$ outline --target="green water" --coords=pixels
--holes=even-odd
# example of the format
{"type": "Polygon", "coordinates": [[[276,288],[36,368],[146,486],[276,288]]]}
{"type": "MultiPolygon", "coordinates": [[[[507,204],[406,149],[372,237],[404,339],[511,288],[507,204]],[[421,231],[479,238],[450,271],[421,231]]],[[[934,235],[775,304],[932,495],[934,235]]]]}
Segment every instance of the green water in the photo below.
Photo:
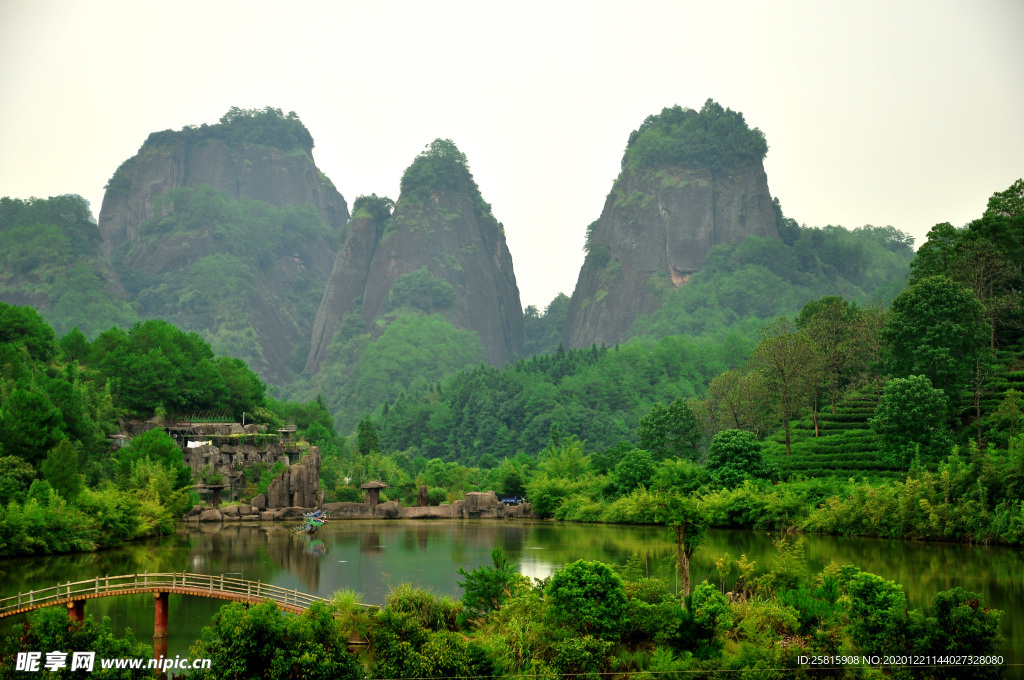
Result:
{"type": "MultiPolygon", "coordinates": [[[[0,560],[0,597],[98,576],[148,572],[222,573],[327,597],[338,588],[351,588],[363,594],[366,603],[380,604],[391,586],[407,581],[442,593],[459,594],[457,569],[489,564],[491,550],[497,545],[526,576],[543,578],[568,562],[583,558],[622,564],[634,553],[643,559],[649,571],[674,585],[675,575],[671,562],[674,551],[671,535],[663,527],[573,524],[529,521],[357,521],[331,521],[314,536],[292,533],[285,524],[184,526],[174,536],[93,554],[0,560]]],[[[957,586],[981,593],[989,606],[1003,610],[1004,655],[1009,663],[1024,663],[1024,627],[1019,622],[1024,614],[1024,551],[1005,548],[814,536],[803,536],[809,568],[816,571],[831,561],[854,565],[902,584],[913,606],[925,605],[935,592],[957,586]]],[[[712,531],[693,563],[693,582],[718,579],[713,562],[727,552],[735,559],[744,553],[761,571],[773,567],[776,553],[769,534],[746,531],[712,531]]],[[[171,594],[169,655],[185,654],[224,601],[171,594]]],[[[129,626],[141,640],[151,640],[154,604],[151,594],[89,600],[85,614],[109,616],[118,630],[129,626]]],[[[0,620],[0,628],[6,635],[21,616],[0,620]]]]}

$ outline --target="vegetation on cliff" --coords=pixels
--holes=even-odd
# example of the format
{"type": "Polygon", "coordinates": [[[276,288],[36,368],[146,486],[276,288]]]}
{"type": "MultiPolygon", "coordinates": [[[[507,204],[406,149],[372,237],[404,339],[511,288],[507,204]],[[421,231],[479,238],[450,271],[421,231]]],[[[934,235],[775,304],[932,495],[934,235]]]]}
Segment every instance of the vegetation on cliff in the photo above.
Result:
{"type": "Polygon", "coordinates": [[[478,217],[491,216],[491,208],[483,199],[479,189],[469,169],[468,161],[464,153],[460,151],[452,140],[438,138],[433,141],[416,157],[411,165],[404,171],[400,184],[401,196],[408,199],[413,198],[423,202],[429,199],[432,194],[441,193],[466,194],[472,199],[478,217]]]}
{"type": "Polygon", "coordinates": [[[767,155],[768,147],[764,134],[757,128],[750,129],[741,112],[736,112],[708,99],[699,112],[692,109],[678,106],[663,109],[660,114],[648,116],[640,127],[630,133],[622,165],[633,170],[667,165],[704,166],[717,170],[745,163],[761,161],[767,155]]]}
{"type": "Polygon", "coordinates": [[[318,244],[337,244],[337,235],[332,233],[312,207],[277,207],[261,201],[245,198],[235,200],[208,186],[176,188],[154,200],[155,216],[142,224],[138,241],[124,242],[111,256],[122,275],[123,284],[136,301],[140,317],[169,319],[186,330],[202,333],[219,353],[241,359],[266,371],[271,354],[295,350],[286,365],[294,372],[300,371],[305,357],[303,347],[278,348],[282,341],[259,332],[259,309],[272,300],[276,327],[293,341],[307,339],[324,284],[313,267],[302,266],[302,256],[311,257],[318,244]]]}
{"type": "Polygon", "coordinates": [[[100,234],[90,212],[88,202],[80,196],[69,194],[46,199],[32,198],[27,200],[0,198],[0,299],[20,304],[32,303],[59,334],[67,333],[76,325],[90,337],[113,325],[130,326],[138,317],[123,292],[116,292],[120,285],[113,270],[105,261],[100,251],[100,234]]]}
{"type": "MultiPolygon", "coordinates": [[[[677,288],[667,285],[661,286],[662,306],[652,314],[636,318],[630,337],[661,337],[672,334],[703,336],[730,330],[742,332],[753,339],[765,323],[780,316],[793,317],[808,301],[831,295],[838,295],[862,305],[876,302],[889,303],[906,283],[910,263],[914,256],[911,237],[891,227],[876,227],[869,225],[851,230],[830,225],[820,229],[793,226],[792,238],[771,239],[749,236],[742,243],[717,245],[712,249],[706,265],[685,284],[677,288]]],[[[786,222],[779,209],[779,222],[786,222]]]]}
{"type": "Polygon", "coordinates": [[[282,110],[268,106],[262,109],[243,109],[233,106],[222,116],[217,124],[187,125],[179,131],[168,130],[151,133],[145,142],[148,147],[156,147],[179,143],[200,143],[210,140],[220,140],[231,146],[250,144],[272,147],[287,151],[298,147],[309,154],[315,144],[310,133],[294,111],[284,114],[282,110]]]}

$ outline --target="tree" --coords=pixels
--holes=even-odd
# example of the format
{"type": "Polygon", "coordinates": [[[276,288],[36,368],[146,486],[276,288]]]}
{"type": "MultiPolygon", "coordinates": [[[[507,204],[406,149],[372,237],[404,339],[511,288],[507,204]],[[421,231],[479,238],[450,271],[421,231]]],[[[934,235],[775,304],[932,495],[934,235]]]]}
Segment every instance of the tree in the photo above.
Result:
{"type": "Polygon", "coordinates": [[[635,448],[624,455],[615,468],[616,486],[620,494],[627,494],[637,487],[649,487],[655,472],[655,466],[652,460],[652,456],[645,450],[635,448]]]}
{"type": "Polygon", "coordinates": [[[620,577],[607,565],[601,562],[579,560],[568,565],[554,574],[546,590],[552,615],[556,622],[574,629],[580,633],[598,637],[611,634],[619,629],[627,606],[625,587],[620,577]]]}
{"type": "Polygon", "coordinates": [[[376,426],[368,414],[358,423],[357,430],[357,449],[359,453],[364,455],[380,451],[379,437],[376,426]]]}
{"type": "Polygon", "coordinates": [[[252,370],[240,359],[229,357],[218,357],[212,361],[223,379],[226,390],[226,396],[221,403],[229,409],[236,421],[241,421],[244,413],[248,414],[251,420],[254,409],[262,406],[265,398],[266,386],[252,370]]]}
{"type": "Polygon", "coordinates": [[[11,344],[25,347],[30,357],[35,360],[47,362],[54,358],[58,348],[57,339],[52,329],[34,309],[28,306],[18,307],[0,301],[0,345],[11,344]]]}
{"type": "Polygon", "coordinates": [[[860,650],[867,653],[905,652],[908,617],[908,600],[901,586],[873,574],[860,572],[853,575],[848,582],[846,588],[851,600],[849,611],[851,637],[860,650]]]}
{"type": "Polygon", "coordinates": [[[712,420],[713,430],[723,426],[747,430],[758,436],[773,424],[772,407],[764,372],[749,367],[745,370],[736,369],[725,372],[713,379],[709,387],[707,401],[712,420]]]}
{"type": "Polygon", "coordinates": [[[64,438],[57,446],[50,450],[42,464],[42,471],[45,478],[62,497],[70,501],[75,499],[83,488],[83,475],[79,472],[80,468],[79,453],[76,446],[64,438]]]}
{"type": "Polygon", "coordinates": [[[949,276],[956,256],[956,247],[960,240],[962,232],[958,230],[949,222],[935,225],[927,234],[925,243],[920,246],[915,258],[910,265],[911,270],[910,279],[912,284],[929,277],[942,275],[949,276]]]}
{"type": "MultiPolygon", "coordinates": [[[[934,594],[930,605],[920,617],[914,616],[914,654],[941,656],[950,655],[998,655],[1002,640],[1000,633],[1001,612],[983,605],[981,595],[957,587],[934,594]]],[[[939,667],[936,678],[997,678],[1002,676],[999,666],[986,664],[975,667],[947,668],[939,667]]]]}
{"type": "Polygon", "coordinates": [[[790,421],[797,413],[801,404],[811,393],[811,387],[818,375],[819,358],[806,335],[793,331],[790,322],[785,319],[780,319],[762,330],[762,339],[754,352],[753,363],[763,371],[771,390],[777,394],[779,415],[784,429],[787,456],[791,454],[791,444],[790,421]]]}
{"type": "Polygon", "coordinates": [[[703,437],[695,415],[682,397],[677,397],[666,407],[659,402],[655,403],[651,410],[640,422],[637,429],[637,447],[648,451],[655,462],[670,458],[681,457],[696,461],[699,446],[703,437]]]}
{"type": "Polygon", "coordinates": [[[89,354],[89,344],[84,334],[83,334],[76,325],[73,329],[60,338],[59,342],[61,359],[68,362],[75,361],[84,362],[87,358],[89,354]]]}
{"type": "Polygon", "coordinates": [[[820,355],[822,375],[831,406],[832,414],[836,414],[836,403],[841,397],[845,387],[850,381],[854,360],[852,343],[858,314],[857,308],[839,296],[827,296],[815,301],[808,302],[802,309],[796,321],[797,327],[804,331],[820,355]]]}
{"type": "Polygon", "coordinates": [[[56,446],[65,436],[62,414],[54,405],[45,393],[33,389],[15,388],[0,409],[0,438],[4,453],[17,456],[33,465],[38,465],[46,452],[56,446]]]}
{"type": "Polygon", "coordinates": [[[190,672],[190,676],[202,680],[217,678],[256,678],[267,679],[306,678],[324,680],[339,678],[359,678],[363,676],[363,666],[345,648],[346,637],[342,635],[339,622],[327,605],[315,603],[300,616],[288,616],[271,601],[255,605],[235,603],[222,607],[213,624],[204,628],[201,641],[196,645],[195,656],[211,658],[211,669],[190,672]]]}
{"type": "Polygon", "coordinates": [[[182,489],[190,485],[192,478],[192,470],[185,465],[182,451],[174,439],[161,428],[155,428],[132,438],[128,446],[119,450],[117,454],[117,471],[122,480],[126,480],[131,473],[133,465],[148,459],[163,466],[170,476],[174,490],[182,489]]]}
{"type": "Polygon", "coordinates": [[[690,562],[692,557],[703,543],[708,525],[708,518],[701,512],[699,504],[694,498],[675,495],[669,495],[660,497],[657,513],[658,521],[671,528],[675,537],[677,548],[677,558],[681,576],[681,595],[684,601],[690,594],[690,562]]]}
{"type": "Polygon", "coordinates": [[[983,307],[971,290],[943,276],[935,276],[920,280],[894,299],[882,336],[886,349],[886,362],[891,375],[903,378],[914,375],[925,375],[935,388],[943,390],[952,404],[961,402],[961,390],[965,388],[976,366],[976,359],[989,338],[988,326],[983,317],[983,307]]]}
{"type": "Polygon", "coordinates": [[[884,457],[894,467],[907,469],[919,452],[926,461],[938,460],[947,454],[951,443],[946,425],[948,414],[948,400],[942,390],[934,389],[926,376],[911,376],[907,378],[895,378],[886,385],[874,416],[868,421],[882,439],[881,450],[884,457]]]}
{"type": "Polygon", "coordinates": [[[44,652],[40,670],[45,662],[46,651],[58,651],[67,653],[66,668],[53,672],[43,671],[42,675],[53,678],[73,678],[88,677],[94,672],[96,676],[116,680],[124,680],[153,677],[152,671],[145,669],[101,669],[99,660],[110,658],[152,658],[152,647],[136,640],[130,629],[126,630],[123,637],[115,637],[108,617],[97,622],[90,617],[81,622],[72,622],[65,607],[50,607],[29,613],[26,627],[16,639],[15,647],[8,656],[0,657],[0,678],[26,677],[31,674],[15,671],[16,652],[44,652]],[[74,652],[94,652],[95,656],[91,672],[81,669],[71,672],[74,652]]]}
{"type": "Polygon", "coordinates": [[[13,456],[1,456],[0,461],[0,507],[5,506],[12,501],[23,503],[29,488],[36,475],[35,469],[29,464],[20,458],[13,456]]]}
{"type": "Polygon", "coordinates": [[[726,430],[715,434],[709,450],[706,466],[710,472],[713,480],[718,484],[730,488],[739,485],[743,479],[750,477],[766,479],[772,475],[772,468],[763,460],[761,444],[752,433],[740,430],[726,430]]]}
{"type": "Polygon", "coordinates": [[[503,602],[513,594],[514,585],[524,579],[504,556],[500,548],[496,547],[491,552],[493,566],[482,566],[467,572],[460,567],[457,573],[466,579],[457,583],[464,591],[462,601],[468,614],[478,619],[500,608],[503,602]]]}

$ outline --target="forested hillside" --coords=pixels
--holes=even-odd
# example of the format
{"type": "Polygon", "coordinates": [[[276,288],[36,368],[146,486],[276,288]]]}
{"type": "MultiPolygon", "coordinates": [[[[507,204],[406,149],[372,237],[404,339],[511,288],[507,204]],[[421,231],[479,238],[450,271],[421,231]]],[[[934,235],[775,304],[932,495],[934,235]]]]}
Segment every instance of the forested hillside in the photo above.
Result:
{"type": "Polygon", "coordinates": [[[75,328],[59,338],[33,308],[0,304],[0,555],[89,551],[141,537],[170,532],[181,514],[199,500],[191,488],[194,480],[177,442],[158,428],[133,437],[129,446],[114,450],[107,436],[118,431],[124,419],[178,418],[199,412],[216,412],[239,420],[245,411],[248,422],[262,422],[278,428],[284,419],[295,420],[302,431],[318,420],[318,431],[333,439],[330,420],[319,404],[282,403],[266,398],[264,382],[239,359],[214,355],[210,345],[195,333],[186,333],[159,319],[136,323],[127,331],[114,327],[103,332],[92,342],[75,328]]]}
{"type": "MultiPolygon", "coordinates": [[[[961,230],[938,224],[914,261],[911,282],[888,305],[861,304],[833,294],[810,300],[794,316],[763,324],[755,342],[739,331],[696,337],[643,338],[611,348],[562,350],[521,361],[503,370],[480,367],[446,378],[418,395],[405,394],[359,423],[355,453],[338,459],[340,470],[385,471],[397,484],[391,497],[408,499],[420,483],[435,487],[437,496],[453,499],[470,490],[491,488],[508,495],[526,495],[540,515],[566,520],[659,523],[659,508],[677,495],[699,505],[701,518],[712,526],[777,528],[905,538],[1024,543],[1024,398],[1024,328],[1020,290],[1024,289],[1024,180],[993,196],[984,215],[961,230]]],[[[854,233],[826,230],[835,240],[867,238],[899,257],[907,245],[897,232],[867,229],[854,233]]]]}
{"type": "MultiPolygon", "coordinates": [[[[636,322],[633,332],[636,339],[614,348],[564,350],[557,342],[569,303],[565,295],[556,297],[541,316],[534,307],[526,309],[525,324],[528,351],[539,355],[503,370],[479,367],[439,381],[439,375],[425,391],[405,388],[398,399],[388,399],[388,409],[378,411],[384,450],[405,450],[412,447],[421,455],[472,464],[487,452],[497,457],[536,453],[546,444],[552,423],[586,441],[589,449],[600,451],[635,438],[639,421],[655,402],[704,397],[712,380],[725,371],[742,366],[754,349],[762,327],[780,315],[796,315],[807,301],[826,295],[846,295],[862,304],[888,302],[905,283],[911,258],[910,237],[892,228],[865,227],[851,231],[838,227],[805,229],[780,216],[784,239],[762,239],[752,236],[740,244],[724,244],[713,248],[707,266],[682,288],[665,292],[661,310],[636,322]]],[[[382,408],[364,399],[364,412],[382,408]]],[[[364,391],[381,391],[368,383],[364,391]]]]}
{"type": "Polygon", "coordinates": [[[87,201],[79,196],[68,194],[47,199],[35,198],[24,200],[5,197],[0,199],[0,299],[11,304],[32,305],[62,335],[77,325],[90,338],[113,325],[128,327],[138,318],[116,273],[101,252],[101,238],[87,201]]]}
{"type": "Polygon", "coordinates": [[[468,160],[451,140],[436,139],[414,159],[403,175],[398,202],[373,195],[357,197],[349,232],[336,260],[314,327],[314,336],[305,374],[286,391],[304,400],[321,395],[342,429],[349,430],[366,412],[406,391],[417,393],[456,371],[483,362],[500,366],[521,355],[523,348],[523,317],[510,254],[505,243],[504,228],[493,216],[469,170],[468,160]]]}

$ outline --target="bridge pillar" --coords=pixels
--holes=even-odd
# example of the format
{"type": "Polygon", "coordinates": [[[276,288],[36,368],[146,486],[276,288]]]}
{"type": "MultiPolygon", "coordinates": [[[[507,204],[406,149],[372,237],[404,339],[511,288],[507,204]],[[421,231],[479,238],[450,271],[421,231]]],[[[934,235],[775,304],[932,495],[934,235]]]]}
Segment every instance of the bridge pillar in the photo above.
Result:
{"type": "Polygon", "coordinates": [[[84,608],[85,600],[74,600],[67,603],[68,610],[70,620],[80,622],[84,621],[84,608]]]}
{"type": "Polygon", "coordinates": [[[154,640],[166,638],[168,634],[168,592],[154,592],[155,604],[154,633],[154,640]]]}

